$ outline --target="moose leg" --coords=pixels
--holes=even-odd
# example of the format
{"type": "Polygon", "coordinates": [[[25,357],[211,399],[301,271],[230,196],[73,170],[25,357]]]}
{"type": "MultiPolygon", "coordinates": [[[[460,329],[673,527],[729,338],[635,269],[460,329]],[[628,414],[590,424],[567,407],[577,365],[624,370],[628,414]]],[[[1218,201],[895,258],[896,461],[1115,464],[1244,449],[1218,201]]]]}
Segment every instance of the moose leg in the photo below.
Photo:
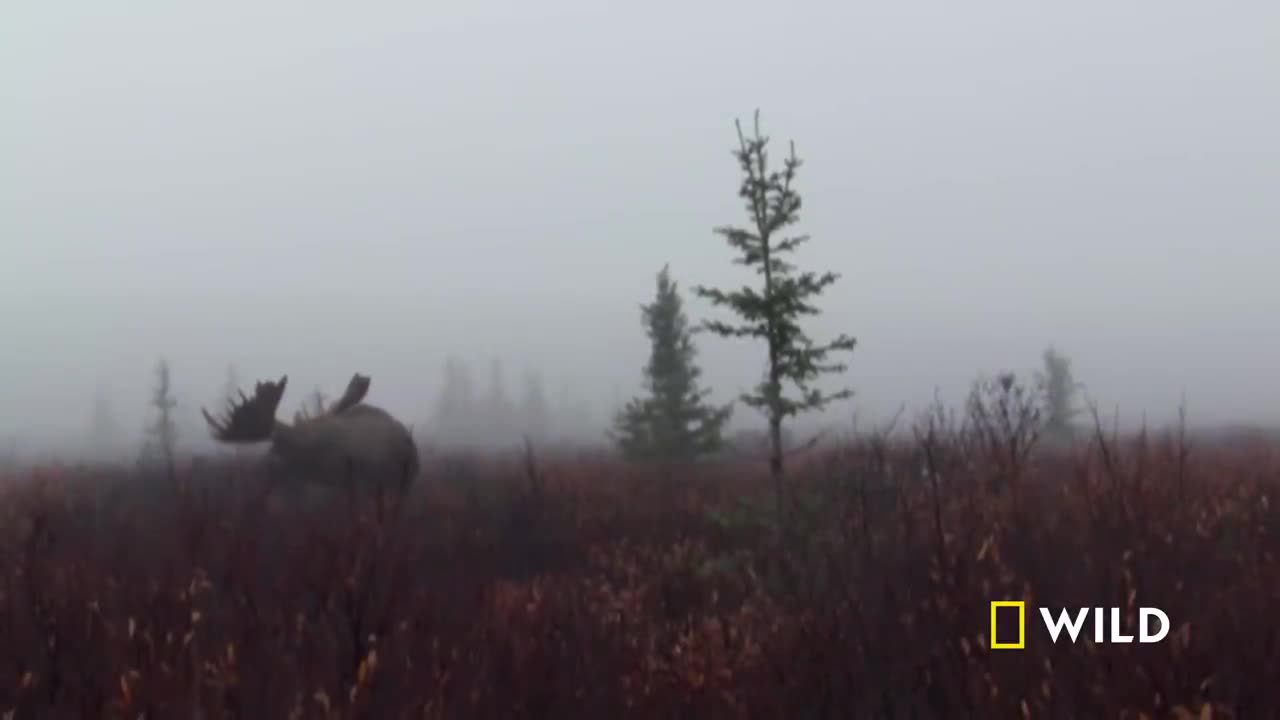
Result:
{"type": "Polygon", "coordinates": [[[416,471],[415,464],[411,458],[403,462],[400,468],[399,478],[399,482],[393,486],[393,490],[395,497],[394,513],[399,516],[408,497],[409,493],[416,471]]]}

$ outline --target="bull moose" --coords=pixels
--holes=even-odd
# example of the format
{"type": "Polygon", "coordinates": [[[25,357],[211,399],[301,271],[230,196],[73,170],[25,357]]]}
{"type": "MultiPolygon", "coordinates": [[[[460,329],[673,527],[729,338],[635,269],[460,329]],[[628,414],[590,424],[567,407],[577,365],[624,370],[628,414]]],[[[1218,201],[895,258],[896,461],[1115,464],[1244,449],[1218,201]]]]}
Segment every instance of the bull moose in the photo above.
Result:
{"type": "Polygon", "coordinates": [[[294,490],[310,488],[337,489],[373,489],[380,501],[388,490],[399,493],[407,489],[419,470],[419,454],[410,430],[385,410],[363,402],[370,385],[370,377],[355,373],[341,399],[311,415],[299,413],[292,423],[283,422],[275,417],[288,380],[287,374],[278,381],[257,382],[253,397],[247,397],[241,390],[239,402],[230,399],[224,417],[216,418],[202,407],[202,413],[217,441],[230,444],[271,443],[267,458],[273,483],[294,490]]]}

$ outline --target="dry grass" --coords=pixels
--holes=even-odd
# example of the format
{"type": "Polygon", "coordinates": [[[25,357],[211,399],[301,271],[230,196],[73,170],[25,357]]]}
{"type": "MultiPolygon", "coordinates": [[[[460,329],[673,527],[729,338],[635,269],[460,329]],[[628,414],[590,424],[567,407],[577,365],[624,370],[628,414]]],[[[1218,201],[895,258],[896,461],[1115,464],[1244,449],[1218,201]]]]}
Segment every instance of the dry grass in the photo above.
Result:
{"type": "Polygon", "coordinates": [[[645,470],[600,460],[544,458],[534,475],[518,461],[436,462],[397,516],[378,522],[368,509],[269,509],[252,488],[257,479],[221,466],[185,478],[182,493],[137,477],[16,478],[4,492],[0,524],[0,710],[17,718],[72,717],[836,717],[1007,718],[1268,717],[1280,706],[1280,653],[1277,483],[1280,451],[1261,441],[1186,450],[1175,441],[1142,437],[1014,457],[953,432],[898,442],[865,441],[797,463],[791,472],[795,515],[785,547],[773,544],[771,495],[755,467],[645,470]],[[1025,652],[988,651],[989,600],[1007,598],[1058,606],[1156,606],[1167,612],[1175,628],[1155,645],[1051,645],[1030,608],[1025,652]]]}

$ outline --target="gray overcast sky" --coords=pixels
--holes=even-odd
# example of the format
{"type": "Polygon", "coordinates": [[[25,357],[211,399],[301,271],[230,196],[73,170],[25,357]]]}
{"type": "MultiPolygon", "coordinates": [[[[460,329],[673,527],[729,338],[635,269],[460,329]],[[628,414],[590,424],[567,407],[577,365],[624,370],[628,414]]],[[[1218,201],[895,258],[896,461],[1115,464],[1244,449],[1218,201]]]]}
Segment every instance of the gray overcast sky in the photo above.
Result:
{"type": "MultiPolygon", "coordinates": [[[[875,416],[927,401],[937,385],[954,401],[978,371],[1033,367],[1046,343],[1060,344],[1098,400],[1133,414],[1168,415],[1184,389],[1199,421],[1278,420],[1280,261],[1280,4],[1273,2],[795,2],[603,3],[579,2],[184,3],[132,0],[128,4],[8,2],[0,12],[0,434],[85,428],[94,386],[107,384],[127,422],[140,422],[152,363],[169,356],[187,413],[215,396],[229,360],[249,379],[291,373],[294,403],[315,383],[337,391],[355,369],[373,375],[371,399],[419,423],[428,415],[446,352],[472,359],[483,381],[489,355],[503,354],[514,379],[526,363],[590,398],[600,412],[636,387],[646,348],[636,306],[652,294],[654,274],[667,261],[682,286],[746,281],[712,226],[740,221],[733,121],[760,107],[765,130],[779,145],[793,138],[802,157],[803,229],[815,237],[797,258],[805,266],[842,272],[813,334],[849,331],[861,340],[849,374],[861,413],[875,416]]],[[[755,381],[763,360],[759,348],[706,338],[701,342],[707,381],[722,398],[755,381]]]]}

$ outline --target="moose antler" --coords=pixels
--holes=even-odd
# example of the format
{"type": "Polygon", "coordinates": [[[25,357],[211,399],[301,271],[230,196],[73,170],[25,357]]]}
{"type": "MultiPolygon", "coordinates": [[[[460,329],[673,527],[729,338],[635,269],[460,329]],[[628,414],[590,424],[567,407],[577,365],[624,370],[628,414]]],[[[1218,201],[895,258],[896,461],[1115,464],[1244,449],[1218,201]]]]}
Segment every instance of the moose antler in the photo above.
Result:
{"type": "Polygon", "coordinates": [[[328,410],[328,414],[339,414],[361,402],[369,390],[371,379],[357,372],[352,377],[346,390],[341,398],[328,410]]]}
{"type": "Polygon", "coordinates": [[[240,402],[229,401],[227,410],[222,419],[215,419],[203,407],[201,411],[215,438],[222,442],[233,443],[247,443],[264,441],[270,438],[275,426],[275,414],[284,392],[288,375],[284,375],[278,382],[260,382],[256,384],[254,397],[250,398],[240,391],[240,402]]]}

